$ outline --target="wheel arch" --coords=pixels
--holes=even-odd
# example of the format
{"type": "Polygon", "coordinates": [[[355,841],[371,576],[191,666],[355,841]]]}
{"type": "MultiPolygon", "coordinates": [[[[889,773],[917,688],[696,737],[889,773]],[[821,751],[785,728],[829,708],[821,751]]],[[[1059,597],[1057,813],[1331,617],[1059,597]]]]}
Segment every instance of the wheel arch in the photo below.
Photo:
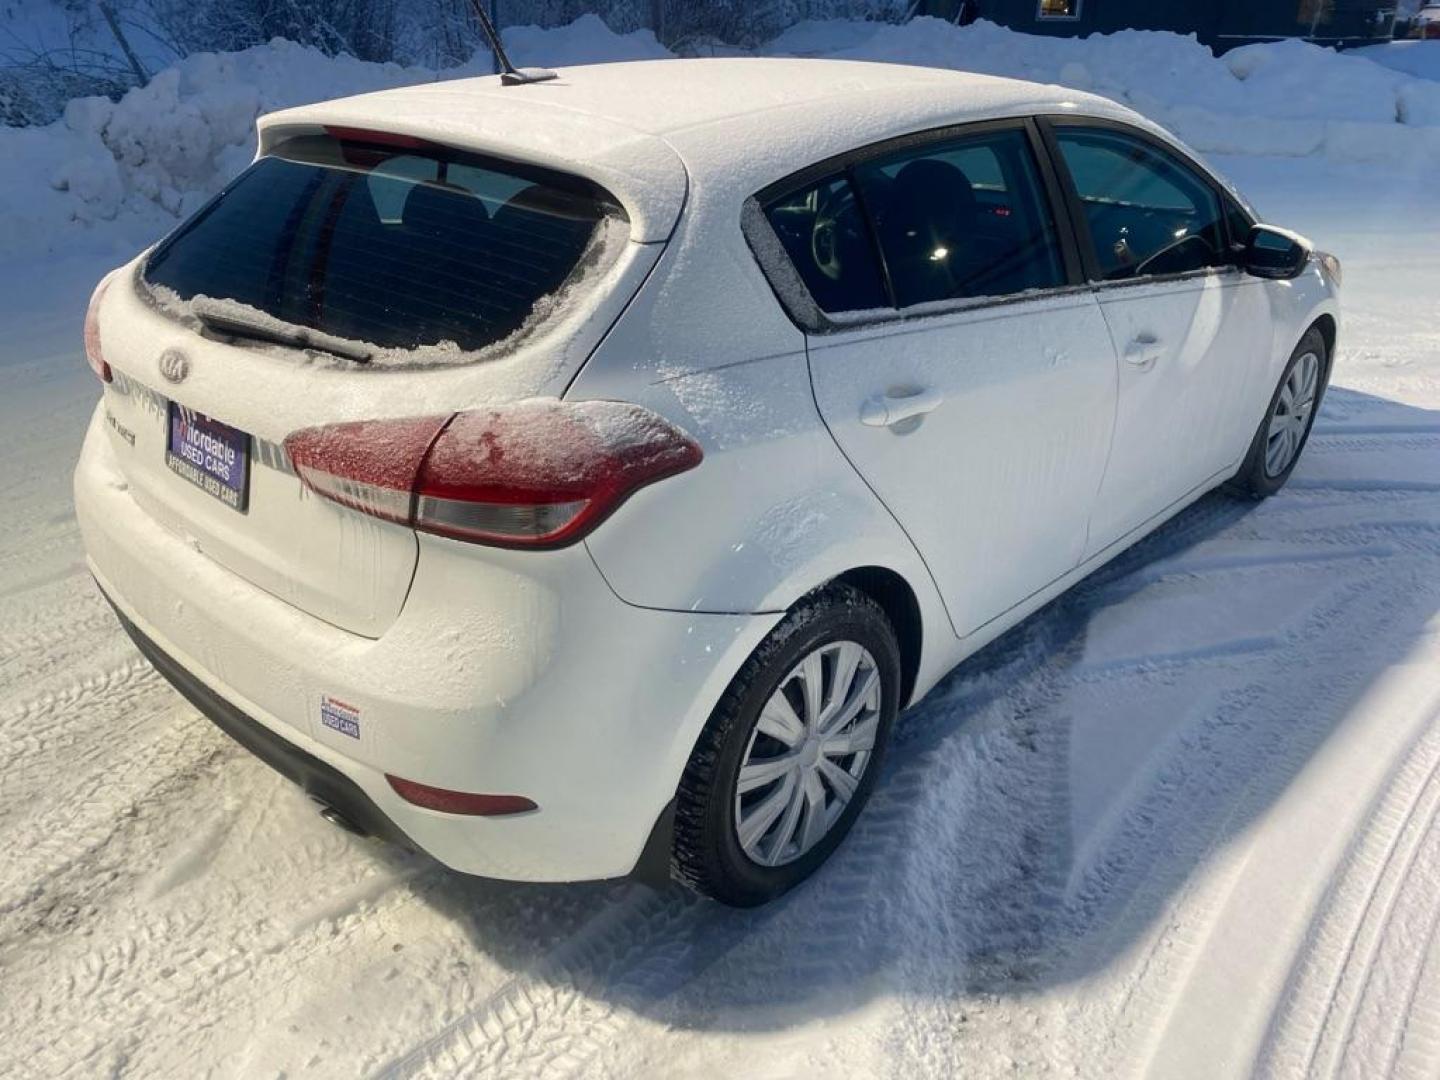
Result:
{"type": "Polygon", "coordinates": [[[1333,366],[1338,333],[1338,325],[1334,316],[1327,312],[1322,314],[1312,322],[1306,332],[1310,329],[1318,329],[1324,339],[1326,350],[1326,376],[1327,382],[1333,366]]]}
{"type": "Polygon", "coordinates": [[[918,598],[907,580],[897,572],[882,566],[873,565],[854,568],[836,576],[831,581],[848,585],[864,593],[880,605],[895,632],[901,655],[901,684],[899,698],[900,708],[904,709],[910,702],[916,686],[924,641],[923,619],[918,598]]]}

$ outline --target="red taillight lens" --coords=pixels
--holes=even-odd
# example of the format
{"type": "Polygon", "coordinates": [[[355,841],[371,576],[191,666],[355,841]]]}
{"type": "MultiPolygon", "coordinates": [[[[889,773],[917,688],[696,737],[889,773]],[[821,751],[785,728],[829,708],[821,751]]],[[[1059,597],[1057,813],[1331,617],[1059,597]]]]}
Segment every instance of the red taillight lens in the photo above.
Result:
{"type": "Polygon", "coordinates": [[[418,476],[416,527],[462,539],[521,546],[556,546],[571,542],[590,531],[638,488],[696,466],[702,458],[700,447],[664,419],[638,406],[615,402],[564,402],[548,399],[518,403],[504,408],[458,414],[435,443],[418,476]]]}
{"type": "Polygon", "coordinates": [[[411,524],[416,476],[430,447],[450,419],[449,415],[382,421],[345,423],[301,430],[285,439],[285,448],[302,481],[315,492],[344,505],[387,520],[411,524]]]}
{"type": "Polygon", "coordinates": [[[538,808],[535,802],[523,796],[470,793],[438,788],[386,774],[386,778],[393,790],[409,803],[426,808],[452,814],[476,816],[501,816],[529,812],[538,808]]]}
{"type": "Polygon", "coordinates": [[[568,402],[540,399],[452,416],[343,424],[301,431],[286,439],[286,448],[303,482],[315,492],[364,512],[452,538],[507,547],[557,547],[584,537],[638,488],[694,467],[703,458],[699,445],[664,419],[638,406],[616,402],[568,402]]]}
{"type": "Polygon", "coordinates": [[[95,288],[89,303],[84,324],[84,348],[89,366],[102,381],[108,383],[113,380],[113,374],[102,353],[98,321],[98,310],[111,280],[107,277],[95,288]]]}

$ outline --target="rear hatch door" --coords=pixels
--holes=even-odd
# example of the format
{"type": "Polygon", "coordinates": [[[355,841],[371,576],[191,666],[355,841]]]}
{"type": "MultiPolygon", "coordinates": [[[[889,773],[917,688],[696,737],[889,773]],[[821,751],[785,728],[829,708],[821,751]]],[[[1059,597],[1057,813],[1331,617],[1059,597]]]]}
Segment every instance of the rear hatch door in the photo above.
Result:
{"type": "Polygon", "coordinates": [[[661,245],[634,243],[625,209],[607,190],[582,177],[390,133],[315,130],[276,144],[221,195],[145,256],[113,277],[97,309],[101,349],[115,376],[104,392],[108,427],[128,488],[144,510],[228,572],[328,622],[365,636],[378,636],[399,615],[413,575],[418,544],[412,531],[307,494],[282,449],[286,436],[299,429],[340,422],[434,416],[438,425],[455,411],[563,390],[658,257],[661,245]]]}

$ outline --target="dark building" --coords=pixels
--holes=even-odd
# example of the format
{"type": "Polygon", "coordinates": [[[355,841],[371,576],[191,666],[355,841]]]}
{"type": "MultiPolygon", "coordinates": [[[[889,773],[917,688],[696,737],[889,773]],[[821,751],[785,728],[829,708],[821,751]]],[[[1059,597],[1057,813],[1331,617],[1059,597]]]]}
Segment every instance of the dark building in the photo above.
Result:
{"type": "Polygon", "coordinates": [[[1254,42],[1298,38],[1326,45],[1353,45],[1391,38],[1395,20],[1396,0],[1116,0],[921,0],[917,7],[932,14],[966,21],[978,17],[1027,33],[1069,35],[1111,32],[1124,29],[1153,29],[1196,34],[1200,41],[1219,51],[1254,42]]]}

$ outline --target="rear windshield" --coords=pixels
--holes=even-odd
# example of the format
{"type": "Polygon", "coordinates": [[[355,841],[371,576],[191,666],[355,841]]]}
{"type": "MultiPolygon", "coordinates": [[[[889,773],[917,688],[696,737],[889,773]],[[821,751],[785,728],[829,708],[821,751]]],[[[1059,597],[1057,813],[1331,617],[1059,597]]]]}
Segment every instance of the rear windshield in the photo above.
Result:
{"type": "Polygon", "coordinates": [[[289,141],[255,164],[151,253],[143,275],[162,307],[177,305],[221,331],[289,344],[306,344],[367,361],[400,351],[430,350],[457,360],[472,358],[543,319],[588,272],[609,261],[628,231],[623,212],[606,192],[577,177],[430,147],[378,145],[310,136],[289,141]]]}

